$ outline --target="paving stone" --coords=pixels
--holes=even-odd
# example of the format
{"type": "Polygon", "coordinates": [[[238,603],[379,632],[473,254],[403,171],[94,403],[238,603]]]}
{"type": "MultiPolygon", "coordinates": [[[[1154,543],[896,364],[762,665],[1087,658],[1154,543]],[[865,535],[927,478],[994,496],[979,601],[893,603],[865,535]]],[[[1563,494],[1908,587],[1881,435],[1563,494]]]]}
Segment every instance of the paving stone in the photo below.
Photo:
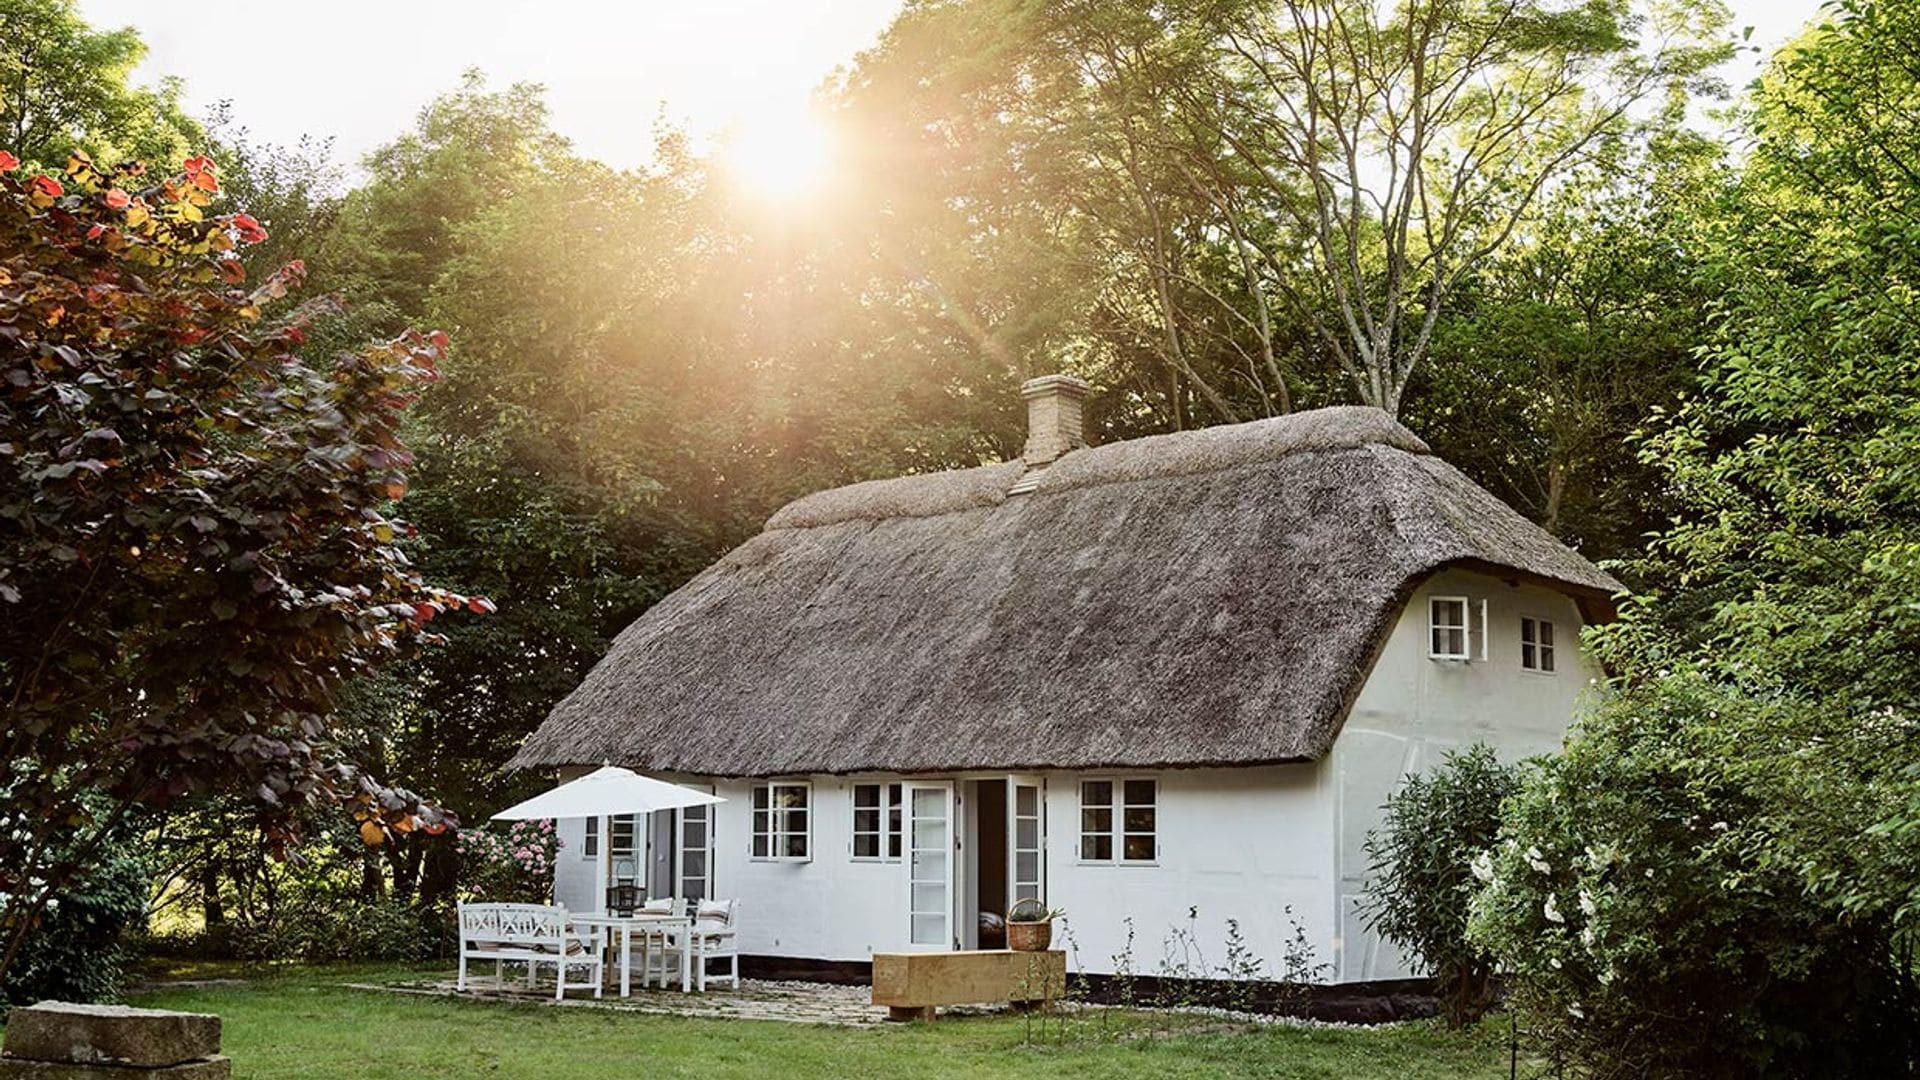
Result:
{"type": "Polygon", "coordinates": [[[816,1024],[853,1027],[876,1025],[886,1019],[886,1007],[871,1005],[868,987],[794,982],[743,981],[740,988],[716,987],[702,994],[669,989],[637,989],[625,1000],[612,994],[599,999],[571,994],[564,1002],[555,1002],[550,987],[544,992],[525,990],[524,984],[477,986],[470,974],[468,992],[457,992],[451,980],[382,985],[357,983],[358,989],[524,1003],[535,1003],[653,1015],[816,1024]]]}
{"type": "Polygon", "coordinates": [[[220,1051],[221,1024],[219,1016],[109,1005],[85,1005],[50,1001],[11,1010],[5,1029],[4,1053],[13,1057],[39,1061],[148,1067],[170,1066],[213,1056],[220,1051]]]}

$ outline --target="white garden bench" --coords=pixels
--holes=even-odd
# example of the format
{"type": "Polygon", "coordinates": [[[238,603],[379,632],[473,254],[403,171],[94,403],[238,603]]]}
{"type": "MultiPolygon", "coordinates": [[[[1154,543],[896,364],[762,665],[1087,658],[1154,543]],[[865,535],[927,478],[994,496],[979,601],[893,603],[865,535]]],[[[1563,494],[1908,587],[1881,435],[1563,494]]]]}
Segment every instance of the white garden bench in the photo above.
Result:
{"type": "Polygon", "coordinates": [[[605,935],[597,929],[577,930],[571,924],[567,910],[563,906],[508,903],[462,903],[458,905],[459,943],[458,990],[466,991],[468,983],[467,967],[469,960],[494,961],[496,980],[502,977],[505,962],[527,963],[529,987],[541,965],[553,966],[556,973],[556,1000],[563,999],[568,988],[591,988],[598,999],[603,993],[602,967],[605,957],[605,935]],[[591,981],[569,982],[568,971],[582,968],[591,975],[591,981]]]}

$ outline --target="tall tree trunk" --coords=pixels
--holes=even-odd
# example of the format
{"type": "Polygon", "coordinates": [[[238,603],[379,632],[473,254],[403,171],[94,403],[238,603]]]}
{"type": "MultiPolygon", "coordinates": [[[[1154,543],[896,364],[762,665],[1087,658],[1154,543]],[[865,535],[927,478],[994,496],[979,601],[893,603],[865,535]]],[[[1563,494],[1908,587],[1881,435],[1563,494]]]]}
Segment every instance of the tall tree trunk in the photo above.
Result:
{"type": "Polygon", "coordinates": [[[210,855],[202,863],[199,873],[198,889],[205,927],[210,930],[224,925],[228,919],[221,892],[221,862],[216,856],[210,855]]]}

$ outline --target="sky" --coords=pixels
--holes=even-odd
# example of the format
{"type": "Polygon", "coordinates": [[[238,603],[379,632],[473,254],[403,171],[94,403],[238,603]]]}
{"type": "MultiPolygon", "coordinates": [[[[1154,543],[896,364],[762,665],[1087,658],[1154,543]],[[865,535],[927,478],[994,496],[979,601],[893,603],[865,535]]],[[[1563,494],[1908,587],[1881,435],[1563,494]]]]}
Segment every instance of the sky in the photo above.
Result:
{"type": "MultiPolygon", "coordinates": [[[[231,101],[235,117],[259,141],[291,145],[305,135],[333,137],[336,161],[349,163],[403,131],[431,98],[456,86],[464,69],[479,66],[499,86],[522,79],[547,85],[556,127],[584,154],[620,167],[641,166],[650,155],[652,122],[660,108],[701,136],[798,112],[818,83],[876,41],[902,0],[338,0],[324,5],[250,0],[199,0],[185,19],[176,4],[142,0],[80,0],[81,13],[96,27],[134,26],[151,48],[135,79],[149,84],[169,75],[184,79],[188,106],[197,115],[219,100],[231,101]]],[[[1736,26],[1754,26],[1752,42],[1769,50],[1791,36],[1817,10],[1820,0],[1732,0],[1736,26]]],[[[1737,86],[1752,76],[1756,62],[1747,58],[1730,76],[1737,86]]]]}

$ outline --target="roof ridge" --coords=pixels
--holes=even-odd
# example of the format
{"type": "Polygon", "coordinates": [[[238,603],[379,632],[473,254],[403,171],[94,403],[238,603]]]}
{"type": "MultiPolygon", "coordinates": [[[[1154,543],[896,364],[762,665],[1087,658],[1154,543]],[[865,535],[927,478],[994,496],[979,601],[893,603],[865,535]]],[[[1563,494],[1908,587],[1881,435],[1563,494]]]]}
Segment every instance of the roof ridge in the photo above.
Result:
{"type": "Polygon", "coordinates": [[[1428,445],[1382,410],[1372,406],[1330,406],[1257,420],[1143,437],[1071,451],[1043,468],[1029,470],[1022,460],[866,481],[812,493],[790,502],[767,520],[765,530],[807,528],[853,520],[935,516],[998,505],[1012,494],[1041,494],[1109,483],[1212,472],[1308,452],[1354,449],[1376,444],[1420,455],[1431,454],[1428,445]]]}

